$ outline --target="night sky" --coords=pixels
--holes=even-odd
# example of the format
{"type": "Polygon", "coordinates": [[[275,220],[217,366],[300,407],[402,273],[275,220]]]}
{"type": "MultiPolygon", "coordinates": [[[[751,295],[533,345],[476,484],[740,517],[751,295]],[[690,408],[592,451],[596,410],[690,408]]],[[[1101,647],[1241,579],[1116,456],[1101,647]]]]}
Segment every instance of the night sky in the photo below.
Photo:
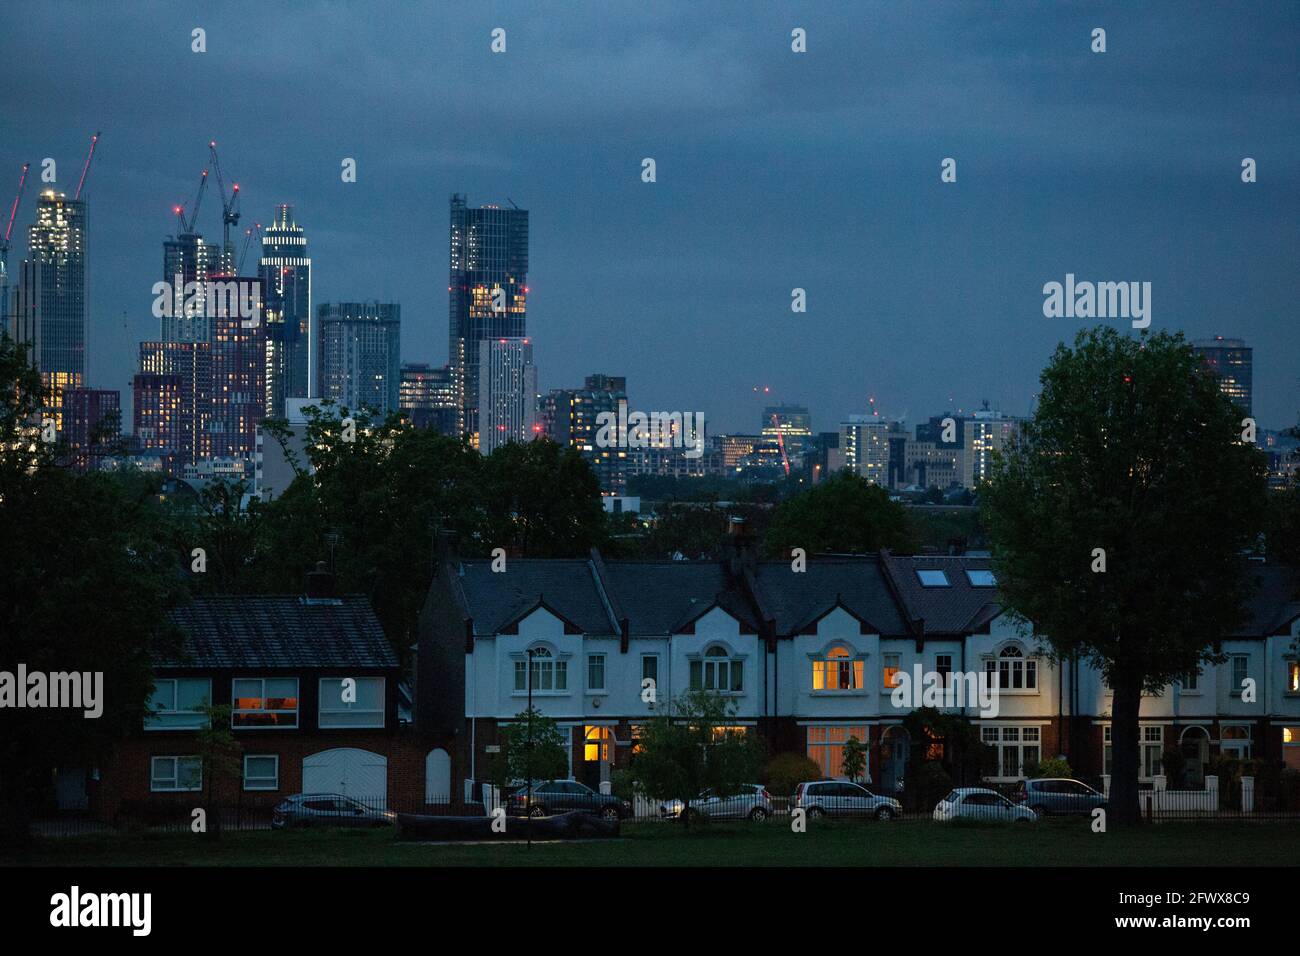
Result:
{"type": "MultiPolygon", "coordinates": [[[[513,201],[531,211],[530,331],[543,388],[578,385],[592,371],[627,376],[634,408],[705,411],[712,430],[756,431],[765,402],[807,403],[819,431],[869,407],[914,421],[986,400],[1012,414],[1029,412],[1043,363],[1084,322],[1043,317],[1043,284],[1052,280],[1151,281],[1154,329],[1244,337],[1255,349],[1255,413],[1262,427],[1289,427],[1300,409],[1300,4],[724,3],[686,0],[498,3],[75,3],[7,0],[0,14],[0,199],[7,213],[21,163],[56,158],[59,188],[73,192],[92,132],[104,131],[89,182],[89,384],[129,391],[139,340],[158,335],[150,307],[175,203],[190,200],[215,138],[226,174],[241,183],[244,223],[270,221],[275,203],[293,203],[314,263],[314,303],[345,299],[400,301],[404,361],[446,362],[448,194],[466,192],[472,205],[513,201]],[[1241,183],[1242,157],[1258,161],[1258,183],[1241,183]],[[807,314],[790,312],[793,287],[808,290],[807,314]],[[808,53],[790,52],[792,28],[807,29],[808,53]],[[1107,53],[1090,52],[1091,28],[1107,29],[1107,53]],[[957,183],[940,183],[942,158],[957,159],[957,183]],[[358,182],[340,181],[342,158],[357,159],[358,182]],[[506,53],[489,51],[492,28],[507,29],[506,53]],[[641,159],[655,158],[658,182],[641,183],[641,159]],[[191,53],[192,28],[207,30],[207,53],[191,53]]],[[[21,208],[10,264],[21,261],[40,179],[35,179],[21,208]]],[[[198,230],[220,241],[220,202],[210,183],[198,230]]]]}

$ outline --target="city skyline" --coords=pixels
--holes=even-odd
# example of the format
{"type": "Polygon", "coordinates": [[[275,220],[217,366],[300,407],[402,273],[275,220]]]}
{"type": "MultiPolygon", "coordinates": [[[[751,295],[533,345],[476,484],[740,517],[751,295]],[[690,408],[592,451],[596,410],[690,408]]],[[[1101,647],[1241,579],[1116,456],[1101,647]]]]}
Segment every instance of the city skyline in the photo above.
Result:
{"type": "MultiPolygon", "coordinates": [[[[1075,33],[1099,18],[1126,43],[1097,58],[1070,37],[1072,13],[1051,24],[1017,24],[1013,14],[921,11],[910,21],[885,7],[864,23],[839,6],[803,16],[761,12],[736,25],[681,9],[616,22],[587,7],[571,15],[604,40],[587,78],[567,71],[528,101],[508,95],[572,44],[524,9],[499,13],[514,42],[501,57],[488,51],[490,23],[461,23],[448,13],[409,14],[414,29],[386,38],[386,61],[410,80],[397,102],[383,102],[361,68],[335,80],[307,68],[282,24],[234,35],[243,7],[206,14],[211,53],[191,53],[186,14],[137,14],[118,54],[86,66],[97,10],[48,33],[56,53],[15,79],[4,109],[13,135],[0,150],[0,185],[10,190],[23,161],[34,164],[18,222],[26,226],[41,188],[71,191],[91,132],[105,130],[85,194],[91,203],[87,385],[123,390],[126,421],[137,345],[158,335],[148,308],[159,240],[174,229],[171,206],[190,199],[211,138],[219,141],[228,177],[243,184],[244,224],[270,221],[278,204],[292,204],[311,232],[315,301],[376,299],[404,304],[403,362],[446,363],[439,296],[428,296],[428,271],[440,272],[447,195],[461,191],[478,203],[516,204],[531,211],[530,300],[540,390],[575,387],[593,367],[624,375],[643,406],[704,409],[712,432],[748,431],[769,402],[805,404],[818,431],[872,407],[916,423],[945,408],[976,409],[984,399],[1011,414],[1027,414],[1051,351],[1089,321],[1043,317],[1041,285],[1065,275],[1152,281],[1155,328],[1241,338],[1255,348],[1255,414],[1264,429],[1296,423],[1297,273],[1295,131],[1293,99],[1276,104],[1264,90],[1294,84],[1296,53],[1280,42],[1295,13],[1262,10],[1279,28],[1234,32],[1230,16],[1213,10],[1181,28],[1179,46],[1161,38],[1172,7],[1079,14],[1075,33]],[[235,92],[271,81],[286,104],[309,98],[338,105],[328,116],[291,116],[271,131],[237,110],[217,118],[176,103],[217,76],[235,92]],[[1074,95],[1053,64],[1062,58],[1112,110],[1100,137],[1072,129],[1074,95]],[[1168,128],[1145,129],[1132,114],[1181,88],[1197,89],[1168,128]],[[810,54],[789,62],[789,17],[809,29],[810,54]],[[427,89],[477,83],[474,111],[427,89]],[[933,119],[920,130],[889,121],[890,110],[923,108],[933,119]],[[846,93],[842,72],[860,65],[872,82],[870,92],[846,93]],[[963,96],[979,106],[978,121],[948,119],[963,96]],[[154,101],[175,123],[161,136],[148,116],[154,101]],[[1258,160],[1259,182],[1240,182],[1242,156],[1258,160]],[[43,106],[51,90],[76,107],[54,114],[43,106]],[[957,159],[957,182],[940,182],[940,161],[957,159]],[[44,157],[58,160],[56,183],[39,181],[44,157]],[[657,159],[656,183],[641,182],[642,158],[657,159]],[[745,119],[747,106],[762,99],[764,128],[745,119]],[[340,161],[357,160],[357,182],[341,182],[340,161]],[[429,111],[417,132],[400,119],[413,109],[429,111]],[[790,311],[793,289],[806,289],[808,312],[790,311]],[[991,62],[977,55],[987,45],[1014,54],[991,62]],[[492,147],[465,146],[493,130],[492,147]]],[[[332,57],[366,49],[380,27],[316,12],[310,37],[332,57]]],[[[219,247],[220,204],[209,197],[197,229],[219,247]]],[[[31,8],[31,25],[50,22],[48,10],[31,8]]],[[[25,252],[15,235],[11,276],[25,252]]]]}

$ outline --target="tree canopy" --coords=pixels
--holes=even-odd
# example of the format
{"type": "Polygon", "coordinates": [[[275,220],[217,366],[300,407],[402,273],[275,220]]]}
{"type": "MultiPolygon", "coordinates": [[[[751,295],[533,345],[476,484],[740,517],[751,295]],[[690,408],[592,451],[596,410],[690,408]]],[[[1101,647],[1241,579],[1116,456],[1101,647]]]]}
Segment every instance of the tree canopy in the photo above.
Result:
{"type": "Polygon", "coordinates": [[[1243,440],[1242,414],[1220,391],[1215,379],[1178,333],[1127,338],[1106,326],[1079,332],[1073,347],[1059,346],[1041,376],[1042,390],[1036,412],[1002,454],[995,456],[991,480],[980,493],[1002,599],[1063,657],[1076,655],[1100,668],[1114,691],[1112,812],[1122,821],[1137,815],[1138,710],[1142,691],[1158,691],[1174,679],[1215,658],[1219,641],[1242,623],[1250,582],[1242,554],[1263,527],[1265,456],[1243,440]]]}
{"type": "Polygon", "coordinates": [[[807,553],[869,553],[885,548],[902,551],[911,550],[912,536],[906,511],[900,503],[892,501],[883,488],[847,471],[843,471],[779,505],[768,527],[764,543],[765,552],[774,556],[786,554],[794,547],[802,548],[807,553]]]}

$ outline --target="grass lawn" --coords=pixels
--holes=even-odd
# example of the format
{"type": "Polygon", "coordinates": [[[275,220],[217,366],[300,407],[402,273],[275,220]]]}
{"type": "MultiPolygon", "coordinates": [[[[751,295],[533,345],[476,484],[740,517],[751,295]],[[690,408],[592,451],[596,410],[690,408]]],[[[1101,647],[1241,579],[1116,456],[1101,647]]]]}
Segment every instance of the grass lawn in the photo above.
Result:
{"type": "Polygon", "coordinates": [[[0,865],[263,866],[905,866],[1230,866],[1295,865],[1300,823],[1171,823],[1099,834],[1090,831],[1087,820],[1019,825],[944,825],[921,821],[889,824],[849,821],[816,821],[801,835],[774,821],[758,825],[743,823],[693,826],[689,832],[677,824],[625,823],[621,839],[533,845],[437,845],[396,842],[392,830],[257,832],[231,832],[211,843],[189,833],[115,834],[70,838],[41,838],[27,854],[0,853],[0,865]]]}

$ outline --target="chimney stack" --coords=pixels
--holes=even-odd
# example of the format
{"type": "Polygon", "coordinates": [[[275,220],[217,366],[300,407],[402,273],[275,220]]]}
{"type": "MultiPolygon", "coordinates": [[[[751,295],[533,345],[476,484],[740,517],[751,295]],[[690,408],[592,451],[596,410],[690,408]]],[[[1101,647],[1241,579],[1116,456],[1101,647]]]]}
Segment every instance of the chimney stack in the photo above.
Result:
{"type": "Polygon", "coordinates": [[[308,602],[317,601],[330,601],[335,599],[335,577],[327,568],[326,562],[318,561],[314,570],[306,574],[306,598],[308,602]]]}
{"type": "Polygon", "coordinates": [[[753,571],[757,560],[754,539],[750,534],[744,517],[732,516],[728,518],[727,537],[728,569],[735,578],[740,578],[746,570],[753,571]]]}

